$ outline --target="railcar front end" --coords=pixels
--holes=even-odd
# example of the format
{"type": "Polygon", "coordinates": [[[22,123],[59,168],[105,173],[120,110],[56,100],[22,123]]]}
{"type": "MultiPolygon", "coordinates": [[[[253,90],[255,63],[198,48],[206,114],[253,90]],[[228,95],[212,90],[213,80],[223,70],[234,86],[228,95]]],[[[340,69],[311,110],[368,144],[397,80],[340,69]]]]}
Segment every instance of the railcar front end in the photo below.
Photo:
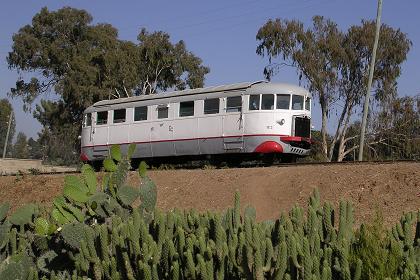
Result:
{"type": "Polygon", "coordinates": [[[247,140],[247,152],[276,155],[288,160],[298,157],[306,156],[310,153],[311,143],[311,97],[309,92],[303,88],[286,84],[266,83],[268,84],[257,84],[247,90],[247,111],[245,114],[245,127],[247,135],[255,135],[258,137],[253,137],[247,140]]]}

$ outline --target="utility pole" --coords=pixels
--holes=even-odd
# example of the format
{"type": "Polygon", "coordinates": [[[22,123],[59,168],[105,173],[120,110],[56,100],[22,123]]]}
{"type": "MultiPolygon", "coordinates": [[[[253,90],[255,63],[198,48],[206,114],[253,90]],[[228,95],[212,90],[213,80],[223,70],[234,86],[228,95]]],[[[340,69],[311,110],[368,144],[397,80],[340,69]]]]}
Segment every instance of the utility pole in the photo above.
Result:
{"type": "Polygon", "coordinates": [[[7,147],[9,134],[12,120],[12,116],[13,112],[11,110],[8,123],[8,128],[7,130],[5,142],[3,150],[3,159],[5,158],[6,154],[7,147]]]}
{"type": "Polygon", "coordinates": [[[364,106],[362,123],[361,127],[361,131],[359,147],[359,153],[358,160],[361,161],[363,160],[363,153],[365,133],[367,121],[367,117],[369,108],[370,96],[370,91],[372,83],[375,64],[376,54],[379,37],[381,22],[380,24],[381,19],[382,5],[382,0],[378,0],[377,14],[376,21],[376,30],[374,43],[372,56],[370,65],[369,74],[368,84],[367,89],[364,106]]]}

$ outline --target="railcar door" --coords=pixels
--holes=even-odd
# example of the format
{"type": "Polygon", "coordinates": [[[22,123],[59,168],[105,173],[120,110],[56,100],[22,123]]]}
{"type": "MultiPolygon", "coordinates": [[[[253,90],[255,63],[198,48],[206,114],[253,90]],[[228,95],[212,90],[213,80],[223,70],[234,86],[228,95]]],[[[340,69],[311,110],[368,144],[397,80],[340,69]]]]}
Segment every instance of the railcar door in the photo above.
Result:
{"type": "Polygon", "coordinates": [[[92,113],[86,113],[84,116],[82,125],[81,142],[82,147],[91,147],[93,144],[92,139],[93,141],[92,113]]]}
{"type": "Polygon", "coordinates": [[[172,156],[176,153],[174,153],[173,131],[173,126],[172,122],[173,118],[172,111],[169,105],[164,104],[162,105],[154,106],[155,112],[157,119],[151,127],[151,149],[153,157],[161,157],[172,156]]]}
{"type": "Polygon", "coordinates": [[[241,95],[226,97],[225,100],[225,113],[223,117],[223,144],[225,152],[230,152],[235,153],[242,152],[244,145],[244,121],[242,107],[242,103],[243,95],[241,95]]]}
{"type": "Polygon", "coordinates": [[[93,151],[93,155],[92,153],[93,158],[101,159],[105,158],[108,154],[108,127],[110,119],[109,117],[110,113],[106,108],[102,109],[92,115],[94,116],[93,122],[92,133],[93,151]]]}

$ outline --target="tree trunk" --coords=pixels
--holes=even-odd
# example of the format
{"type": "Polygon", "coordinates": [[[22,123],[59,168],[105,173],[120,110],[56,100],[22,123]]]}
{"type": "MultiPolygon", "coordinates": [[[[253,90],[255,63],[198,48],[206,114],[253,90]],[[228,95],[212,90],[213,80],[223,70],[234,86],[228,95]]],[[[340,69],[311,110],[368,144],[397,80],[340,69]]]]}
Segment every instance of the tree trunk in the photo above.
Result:
{"type": "Polygon", "coordinates": [[[322,150],[324,157],[327,161],[331,161],[328,158],[328,152],[327,133],[327,110],[326,106],[324,102],[319,102],[321,103],[322,119],[321,135],[322,137],[322,150]]]}
{"type": "Polygon", "coordinates": [[[343,136],[341,140],[340,138],[339,144],[337,160],[339,162],[343,161],[343,160],[345,156],[345,150],[346,146],[345,143],[344,138],[343,136]]]}
{"type": "Polygon", "coordinates": [[[345,122],[343,126],[342,132],[339,138],[339,145],[338,152],[337,161],[340,162],[342,161],[347,153],[345,153],[345,149],[346,147],[345,143],[346,143],[345,139],[346,137],[350,119],[351,115],[352,106],[349,106],[347,112],[347,116],[345,122]]]}

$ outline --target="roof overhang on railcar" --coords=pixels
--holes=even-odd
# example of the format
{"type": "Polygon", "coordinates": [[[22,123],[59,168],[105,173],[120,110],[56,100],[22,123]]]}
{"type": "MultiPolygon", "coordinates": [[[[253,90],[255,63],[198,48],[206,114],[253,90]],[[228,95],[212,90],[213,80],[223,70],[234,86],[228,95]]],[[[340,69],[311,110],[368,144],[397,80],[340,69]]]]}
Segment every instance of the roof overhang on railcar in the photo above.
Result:
{"type": "Polygon", "coordinates": [[[310,96],[309,92],[304,88],[290,84],[282,83],[271,83],[267,81],[256,81],[254,82],[248,82],[217,86],[202,88],[189,89],[180,91],[165,92],[149,95],[143,95],[109,100],[105,100],[97,102],[85,110],[86,113],[103,110],[107,110],[111,107],[124,107],[129,103],[148,101],[148,103],[160,104],[157,100],[164,99],[166,100],[161,103],[166,103],[168,98],[179,97],[185,96],[185,98],[191,97],[191,95],[197,95],[213,93],[220,93],[232,91],[239,91],[243,90],[245,94],[260,93],[294,93],[310,96]]]}

